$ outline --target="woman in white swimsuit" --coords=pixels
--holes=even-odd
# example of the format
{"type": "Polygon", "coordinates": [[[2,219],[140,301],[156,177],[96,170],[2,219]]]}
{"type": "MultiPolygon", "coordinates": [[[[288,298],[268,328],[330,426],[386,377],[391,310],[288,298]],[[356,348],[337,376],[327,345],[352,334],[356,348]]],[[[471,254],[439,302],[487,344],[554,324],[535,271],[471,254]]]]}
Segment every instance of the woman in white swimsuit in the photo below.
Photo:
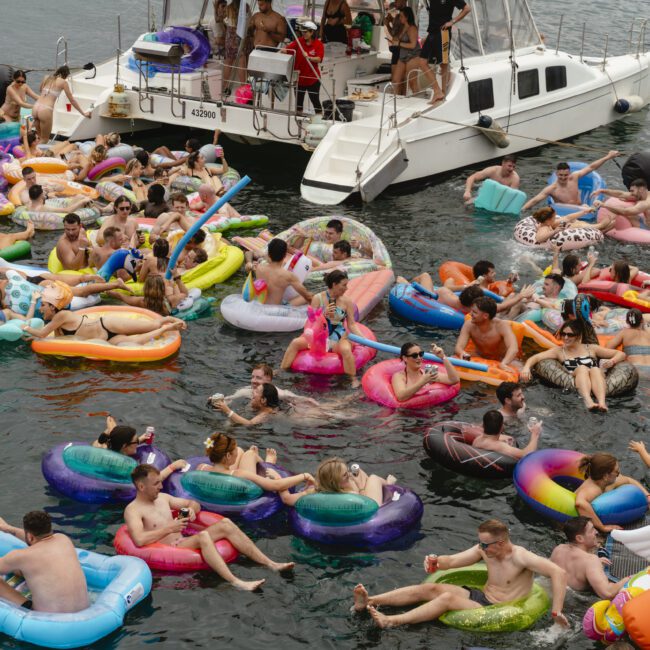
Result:
{"type": "Polygon", "coordinates": [[[67,79],[70,75],[69,67],[64,65],[58,68],[53,75],[46,77],[41,85],[41,93],[33,107],[32,112],[34,119],[34,125],[43,142],[48,142],[50,138],[53,120],[54,105],[63,90],[68,100],[76,110],[89,119],[93,113],[90,111],[84,112],[72,94],[67,79]]]}

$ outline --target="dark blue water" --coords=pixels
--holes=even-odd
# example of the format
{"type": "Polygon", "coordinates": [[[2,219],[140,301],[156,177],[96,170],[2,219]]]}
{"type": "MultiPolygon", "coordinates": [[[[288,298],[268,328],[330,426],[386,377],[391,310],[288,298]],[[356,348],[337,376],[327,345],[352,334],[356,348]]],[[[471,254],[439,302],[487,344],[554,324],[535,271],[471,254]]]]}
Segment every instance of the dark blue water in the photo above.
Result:
{"type": "MultiPolygon", "coordinates": [[[[151,598],[128,615],[125,626],[94,648],[209,647],[216,643],[245,648],[447,647],[458,648],[464,644],[516,649],[524,647],[593,648],[577,629],[588,602],[569,595],[566,608],[576,632],[560,640],[547,633],[548,619],[541,622],[535,632],[479,637],[433,624],[383,632],[374,629],[367,617],[350,614],[351,590],[359,581],[375,592],[422,580],[421,558],[428,552],[457,552],[475,543],[477,524],[494,515],[509,524],[514,541],[547,556],[561,537],[552,524],[541,520],[518,499],[511,484],[480,482],[455,475],[429,462],[421,447],[422,434],[434,422],[450,418],[474,422],[496,401],[492,388],[466,383],[457,400],[427,414],[397,413],[367,402],[342,379],[325,380],[289,374],[279,384],[339,404],[339,411],[323,423],[284,419],[258,431],[229,426],[223,417],[205,409],[206,396],[218,391],[228,393],[247,383],[251,367],[262,360],[277,366],[290,335],[254,335],[229,328],[217,315],[191,323],[178,358],[157,365],[136,367],[38,358],[26,344],[0,348],[0,433],[2,437],[0,515],[16,524],[27,510],[44,507],[78,546],[111,554],[113,536],[121,522],[121,508],[83,506],[50,492],[40,473],[40,458],[49,447],[68,439],[90,440],[102,430],[106,412],[139,429],[155,424],[158,442],[173,457],[195,455],[206,436],[217,428],[237,437],[241,445],[275,446],[283,464],[296,471],[314,471],[319,461],[334,454],[358,462],[367,470],[384,475],[391,472],[420,495],[426,507],[420,530],[394,546],[376,551],[332,552],[292,536],[283,516],[245,529],[271,557],[298,563],[292,578],[270,575],[244,560],[234,568],[244,579],[267,577],[262,594],[241,594],[210,575],[157,576],[151,598]]],[[[525,279],[533,278],[521,257],[523,250],[512,242],[513,219],[469,214],[461,204],[464,172],[408,192],[390,192],[369,205],[324,210],[300,200],[298,186],[306,155],[301,150],[275,147],[246,148],[224,141],[231,163],[254,180],[235,203],[242,213],[268,213],[274,232],[318,214],[347,214],[371,226],[389,247],[397,273],[411,276],[451,258],[471,263],[480,258],[493,259],[502,275],[516,267],[525,279]]],[[[146,3],[83,4],[70,1],[8,3],[0,4],[4,28],[0,61],[35,68],[53,66],[55,39],[64,32],[70,40],[70,59],[77,64],[110,56],[115,47],[115,15],[121,12],[124,44],[146,28],[146,3]]],[[[544,420],[543,446],[616,452],[626,473],[641,479],[646,474],[637,456],[626,450],[628,439],[647,438],[649,382],[645,378],[632,396],[611,400],[608,416],[585,413],[577,396],[534,385],[526,391],[529,411],[544,420]]],[[[576,145],[630,152],[648,148],[646,111],[573,140],[576,145]]],[[[451,352],[455,336],[405,323],[391,314],[384,303],[366,321],[380,340],[398,345],[410,339],[438,342],[451,352]]],[[[636,0],[619,9],[604,1],[590,3],[588,41],[602,48],[605,32],[617,34],[617,49],[625,48],[628,20],[645,5],[636,0]]],[[[589,159],[598,155],[550,147],[524,154],[518,162],[526,192],[541,189],[551,165],[561,159],[589,159]]],[[[541,26],[552,44],[563,2],[548,0],[532,4],[541,26]]],[[[640,247],[607,242],[601,249],[601,260],[623,257],[648,269],[648,255],[640,247]]],[[[562,37],[579,49],[583,7],[575,5],[565,20],[562,37]]],[[[148,146],[181,143],[188,133],[168,129],[132,139],[148,146]]],[[[43,264],[56,238],[39,232],[34,245],[34,262],[43,264]]],[[[242,273],[210,292],[218,298],[240,290],[242,273]]],[[[619,183],[619,170],[610,162],[601,170],[611,186],[619,183]]],[[[2,648],[26,647],[2,637],[2,648]]],[[[539,252],[535,257],[540,265],[549,259],[539,252]]]]}

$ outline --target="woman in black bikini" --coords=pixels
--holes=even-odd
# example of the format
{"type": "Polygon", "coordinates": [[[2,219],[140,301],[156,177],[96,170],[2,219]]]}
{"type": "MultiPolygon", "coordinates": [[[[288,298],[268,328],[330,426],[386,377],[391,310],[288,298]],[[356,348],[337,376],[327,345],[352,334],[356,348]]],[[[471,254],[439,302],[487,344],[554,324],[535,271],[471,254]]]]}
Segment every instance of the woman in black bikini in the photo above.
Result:
{"type": "Polygon", "coordinates": [[[347,44],[347,32],[346,28],[352,24],[351,12],[346,0],[340,0],[337,4],[336,0],[327,0],[323,12],[323,17],[321,22],[320,37],[323,42],[338,42],[347,44]]]}
{"type": "Polygon", "coordinates": [[[146,343],[152,339],[159,337],[169,331],[185,329],[186,325],[183,321],[172,317],[163,317],[153,320],[133,319],[111,314],[98,317],[64,309],[57,295],[50,295],[47,288],[42,295],[41,312],[45,321],[49,321],[43,328],[37,329],[26,327],[22,330],[33,337],[44,338],[53,332],[60,336],[75,336],[80,339],[85,340],[96,339],[105,341],[113,345],[119,345],[125,343],[137,345],[146,343]]]}
{"type": "Polygon", "coordinates": [[[520,380],[529,381],[531,377],[531,368],[539,362],[548,359],[554,359],[562,363],[565,369],[572,374],[575,386],[586,406],[590,410],[608,411],[605,401],[606,387],[604,371],[625,360],[626,356],[624,352],[608,349],[596,344],[588,344],[583,342],[583,332],[575,320],[563,323],[557,335],[562,341],[562,345],[532,356],[526,362],[520,374],[520,380]],[[595,403],[592,398],[592,392],[597,401],[595,403]],[[605,359],[601,364],[600,359],[605,359]]]}

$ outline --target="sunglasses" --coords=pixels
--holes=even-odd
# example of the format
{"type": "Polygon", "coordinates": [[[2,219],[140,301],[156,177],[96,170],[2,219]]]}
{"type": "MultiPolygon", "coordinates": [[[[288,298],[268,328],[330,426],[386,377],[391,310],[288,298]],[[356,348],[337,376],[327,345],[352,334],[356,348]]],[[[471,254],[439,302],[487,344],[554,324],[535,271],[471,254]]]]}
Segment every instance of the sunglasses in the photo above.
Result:
{"type": "Polygon", "coordinates": [[[129,206],[122,206],[117,208],[118,211],[130,211],[131,209],[131,207],[129,206]]]}
{"type": "Polygon", "coordinates": [[[561,332],[559,335],[560,338],[574,338],[578,335],[576,333],[565,331],[566,332],[561,332]]]}
{"type": "Polygon", "coordinates": [[[424,351],[418,351],[420,352],[416,352],[409,354],[403,355],[405,356],[414,359],[422,358],[424,355],[425,354],[424,351]]]}
{"type": "Polygon", "coordinates": [[[26,80],[17,80],[14,82],[18,85],[22,85],[26,83],[26,80]]]}
{"type": "Polygon", "coordinates": [[[479,540],[478,544],[482,551],[483,550],[487,550],[490,546],[498,543],[504,540],[499,539],[501,540],[496,540],[492,542],[486,543],[479,540]]]}

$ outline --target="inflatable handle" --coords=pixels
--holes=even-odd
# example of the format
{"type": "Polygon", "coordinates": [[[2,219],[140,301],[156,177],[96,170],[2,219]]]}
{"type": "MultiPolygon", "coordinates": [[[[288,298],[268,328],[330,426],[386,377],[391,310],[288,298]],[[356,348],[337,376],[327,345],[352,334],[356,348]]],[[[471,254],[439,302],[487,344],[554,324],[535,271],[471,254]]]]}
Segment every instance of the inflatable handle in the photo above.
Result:
{"type": "MultiPolygon", "coordinates": [[[[379,350],[380,351],[399,356],[400,348],[378,342],[350,333],[347,338],[352,342],[379,350]]],[[[487,372],[488,368],[486,364],[477,363],[451,357],[447,357],[453,366],[487,372]]],[[[424,353],[424,359],[438,362],[442,362],[442,359],[430,353],[424,353]]]]}
{"type": "Polygon", "coordinates": [[[172,272],[181,253],[185,246],[191,238],[218,210],[242,189],[251,182],[251,178],[247,174],[235,185],[229,190],[212,206],[192,225],[181,239],[171,255],[167,270],[165,274],[165,279],[170,280],[172,277],[172,272]]]}

